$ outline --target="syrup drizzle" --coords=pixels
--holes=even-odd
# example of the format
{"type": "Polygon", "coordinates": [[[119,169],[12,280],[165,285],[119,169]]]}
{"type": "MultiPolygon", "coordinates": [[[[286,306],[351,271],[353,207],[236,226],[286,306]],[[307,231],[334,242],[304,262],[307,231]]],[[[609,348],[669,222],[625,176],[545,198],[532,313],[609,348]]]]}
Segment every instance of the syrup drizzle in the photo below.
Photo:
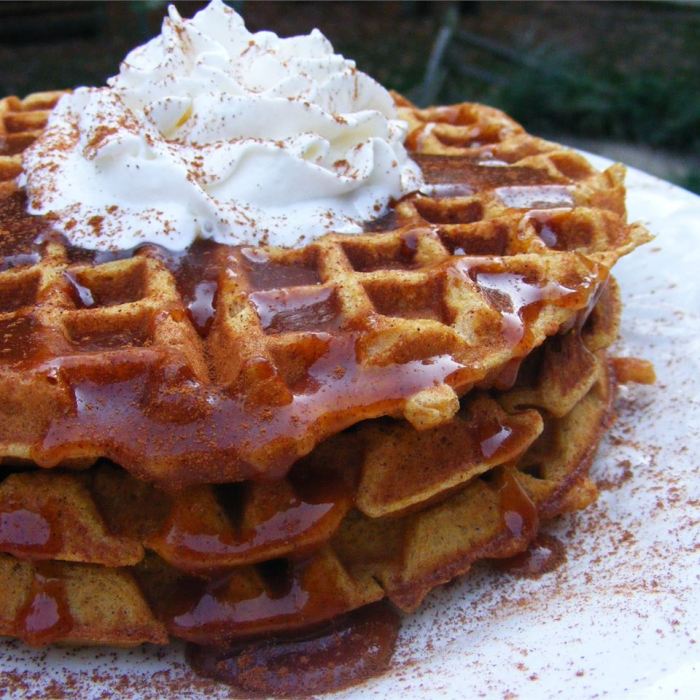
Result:
{"type": "Polygon", "coordinates": [[[48,562],[34,564],[34,576],[28,598],[15,619],[15,634],[32,646],[43,646],[58,640],[65,640],[74,624],[68,601],[64,582],[57,573],[57,564],[48,562]]]}
{"type": "Polygon", "coordinates": [[[255,291],[264,291],[289,287],[300,287],[318,284],[322,281],[314,266],[308,266],[301,264],[287,264],[283,265],[272,261],[262,251],[245,247],[240,249],[239,259],[247,277],[251,289],[255,291]]]}
{"type": "Polygon", "coordinates": [[[517,479],[512,468],[505,468],[501,475],[501,484],[499,490],[501,517],[506,529],[513,537],[530,541],[535,537],[539,521],[536,507],[517,479]]]}
{"type": "Polygon", "coordinates": [[[511,187],[531,187],[546,191],[550,187],[561,188],[561,183],[554,181],[545,170],[520,166],[497,167],[483,164],[483,155],[473,156],[431,155],[415,153],[410,155],[421,168],[428,187],[443,186],[452,187],[456,185],[476,191],[480,191],[511,187]]]}
{"type": "Polygon", "coordinates": [[[18,191],[0,200],[0,220],[2,224],[0,239],[0,271],[38,262],[40,255],[36,241],[48,231],[49,225],[48,221],[42,217],[29,216],[26,211],[27,199],[25,191],[18,191]]]}
{"type": "Polygon", "coordinates": [[[311,288],[296,288],[292,291],[283,289],[274,291],[252,293],[249,298],[256,308],[263,329],[269,333],[300,330],[313,331],[332,331],[340,328],[340,312],[333,288],[311,288]]]}
{"type": "Polygon", "coordinates": [[[538,434],[536,427],[527,421],[520,421],[517,416],[506,416],[502,419],[488,416],[484,417],[477,416],[476,424],[471,428],[470,435],[475,434],[477,443],[479,447],[479,460],[498,464],[515,459],[528,447],[538,434]]]}
{"type": "Polygon", "coordinates": [[[480,440],[480,448],[483,455],[486,459],[492,458],[499,450],[503,448],[506,442],[514,430],[509,426],[503,425],[499,425],[496,432],[480,440]]]}
{"type": "Polygon", "coordinates": [[[296,560],[272,560],[256,565],[254,575],[248,567],[233,568],[221,577],[208,582],[190,579],[188,586],[181,586],[182,594],[177,600],[155,602],[161,609],[160,616],[172,634],[189,641],[202,644],[215,644],[234,639],[244,639],[285,629],[290,631],[325,621],[347,612],[358,604],[341,583],[336,586],[333,576],[328,576],[327,560],[321,552],[304,559],[296,560]]]}
{"type": "Polygon", "coordinates": [[[297,492],[289,501],[286,508],[275,510],[264,520],[251,528],[244,528],[237,531],[207,522],[199,510],[196,501],[186,492],[174,499],[174,507],[160,532],[149,539],[149,546],[153,548],[165,559],[181,570],[190,571],[207,570],[264,560],[276,556],[275,548],[293,549],[297,553],[302,549],[327,540],[351,507],[352,497],[342,480],[316,475],[311,482],[297,492]]]}
{"type": "Polygon", "coordinates": [[[548,184],[536,186],[521,186],[523,185],[496,188],[494,192],[504,205],[510,208],[523,209],[550,209],[573,208],[574,200],[570,188],[563,185],[548,184]]]}
{"type": "Polygon", "coordinates": [[[317,693],[337,691],[378,675],[387,669],[394,651],[400,623],[398,615],[387,603],[381,602],[364,607],[335,619],[321,627],[290,637],[276,638],[214,647],[187,645],[187,660],[198,674],[224,682],[246,697],[299,697],[317,693]]]}
{"type": "Polygon", "coordinates": [[[212,325],[216,308],[216,297],[218,292],[220,268],[222,260],[218,255],[219,246],[210,240],[197,239],[187,250],[177,252],[165,250],[151,245],[147,247],[155,256],[161,259],[175,277],[176,283],[191,322],[202,337],[206,337],[212,325]]]}
{"type": "Polygon", "coordinates": [[[47,507],[42,509],[31,510],[16,504],[0,504],[0,550],[21,558],[50,558],[61,550],[62,540],[59,527],[57,527],[55,514],[51,508],[47,507]]]}
{"type": "Polygon", "coordinates": [[[463,258],[453,266],[457,273],[471,280],[481,291],[502,316],[502,328],[505,341],[517,350],[532,343],[531,328],[544,304],[548,303],[565,308],[588,307],[590,297],[601,291],[603,271],[595,269],[574,288],[550,281],[543,283],[536,279],[507,271],[502,263],[485,263],[479,259],[463,258]]]}
{"type": "Polygon", "coordinates": [[[556,569],[566,561],[566,554],[563,544],[553,536],[539,533],[536,538],[532,541],[526,550],[508,559],[502,560],[496,563],[497,568],[519,578],[537,578],[556,569]]]}
{"type": "Polygon", "coordinates": [[[218,288],[217,282],[213,280],[207,280],[198,283],[193,287],[192,297],[187,304],[187,308],[193,323],[201,336],[206,336],[214,317],[215,309],[215,298],[218,288]]]}
{"type": "Polygon", "coordinates": [[[281,562],[266,562],[266,566],[280,564],[268,586],[245,587],[247,582],[240,579],[241,574],[234,570],[222,578],[201,586],[198,590],[193,587],[193,593],[184,603],[185,609],[179,612],[174,610],[167,614],[169,629],[176,635],[189,640],[202,643],[258,634],[306,619],[312,619],[309,614],[315,611],[319,619],[334,613],[333,607],[319,609],[318,605],[314,606],[314,587],[308,588],[304,575],[308,562],[292,565],[281,562]],[[288,567],[283,572],[282,566],[288,567]]]}
{"type": "Polygon", "coordinates": [[[39,348],[34,341],[33,335],[37,326],[35,318],[30,314],[25,316],[12,317],[0,320],[0,361],[8,363],[16,363],[30,361],[37,357],[39,348]]]}
{"type": "MultiPolygon", "coordinates": [[[[138,357],[110,368],[112,376],[102,373],[86,373],[84,368],[75,371],[71,365],[63,364],[60,371],[73,388],[76,410],[53,420],[35,457],[53,463],[65,448],[88,441],[96,445],[112,460],[147,478],[153,478],[153,474],[140,469],[144,459],[191,458],[197,467],[170,471],[168,485],[226,481],[226,458],[230,460],[234,449],[244,479],[256,477],[262,463],[269,478],[280,478],[299,456],[289,441],[299,439],[309,427],[325,416],[329,405],[339,410],[361,405],[364,416],[374,418],[403,397],[439,383],[465,369],[449,355],[384,367],[360,365],[356,359],[355,338],[350,334],[331,336],[319,333],[316,338],[327,349],[308,369],[308,380],[315,392],[295,394],[290,402],[271,411],[248,406],[245,395],[230,394],[188,378],[187,394],[196,397],[196,404],[184,417],[155,414],[151,407],[160,403],[160,392],[168,392],[155,370],[138,357]]],[[[143,347],[145,361],[152,357],[152,350],[143,347]]],[[[327,427],[331,433],[346,426],[342,424],[327,427]]]]}
{"type": "Polygon", "coordinates": [[[63,275],[69,284],[76,301],[76,306],[87,308],[92,308],[96,304],[91,290],[85,285],[80,282],[75,274],[67,270],[63,275]]]}

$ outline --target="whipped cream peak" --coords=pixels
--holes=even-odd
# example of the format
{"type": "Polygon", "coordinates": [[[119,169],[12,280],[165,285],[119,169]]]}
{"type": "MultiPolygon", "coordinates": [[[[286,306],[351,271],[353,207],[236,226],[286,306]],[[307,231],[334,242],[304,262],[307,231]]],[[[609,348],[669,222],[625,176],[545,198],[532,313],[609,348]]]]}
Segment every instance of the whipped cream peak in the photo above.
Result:
{"type": "Polygon", "coordinates": [[[385,214],[391,201],[421,188],[422,175],[403,147],[407,124],[397,119],[394,103],[386,89],[356,68],[354,62],[334,53],[331,44],[317,29],[304,36],[281,38],[269,31],[249,33],[240,16],[219,0],[215,0],[189,20],[183,19],[171,5],[159,36],[130,52],[105,88],[79,88],[59,101],[42,136],[25,153],[22,183],[27,189],[30,213],[49,215],[72,244],[95,249],[126,249],[147,242],[182,250],[200,236],[228,244],[261,243],[289,246],[305,243],[329,231],[350,233],[362,231],[362,223],[385,214]]]}

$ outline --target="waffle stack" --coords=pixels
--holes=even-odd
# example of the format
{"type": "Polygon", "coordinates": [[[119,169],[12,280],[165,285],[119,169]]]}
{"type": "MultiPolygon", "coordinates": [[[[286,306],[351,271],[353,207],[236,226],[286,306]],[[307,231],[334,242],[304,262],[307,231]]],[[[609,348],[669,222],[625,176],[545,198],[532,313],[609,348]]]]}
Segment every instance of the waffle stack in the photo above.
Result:
{"type": "Polygon", "coordinates": [[[586,472],[608,420],[615,382],[605,350],[616,337],[621,302],[610,270],[616,260],[649,238],[643,227],[626,224],[622,166],[598,173],[580,155],[532,136],[499,111],[473,104],[420,110],[396,96],[401,115],[411,125],[407,145],[428,181],[424,192],[405,198],[358,236],[327,235],[302,249],[231,247],[200,241],[181,254],[150,246],[110,254],[71,248],[51,230],[50,221],[26,215],[26,195],[13,181],[21,171],[21,152],[40,132],[59,92],[0,101],[0,588],[0,632],[38,645],[53,642],[126,645],[167,642],[171,636],[207,644],[307,627],[386,597],[403,610],[415,610],[430,589],[466,571],[476,559],[509,557],[528,548],[542,520],[588,505],[596,496],[586,472]]]}

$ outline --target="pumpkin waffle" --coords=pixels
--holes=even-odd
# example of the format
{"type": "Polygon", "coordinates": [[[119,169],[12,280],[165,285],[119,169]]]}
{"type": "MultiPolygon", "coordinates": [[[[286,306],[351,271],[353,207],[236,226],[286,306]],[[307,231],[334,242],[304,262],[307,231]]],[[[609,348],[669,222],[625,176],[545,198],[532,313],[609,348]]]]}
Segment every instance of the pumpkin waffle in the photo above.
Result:
{"type": "Polygon", "coordinates": [[[523,367],[513,389],[470,392],[449,424],[418,432],[405,420],[385,419],[365,422],[320,444],[279,483],[196,487],[180,493],[165,493],[104,462],[85,472],[16,470],[0,484],[0,583],[14,593],[0,603],[0,634],[19,636],[32,643],[54,641],[122,644],[165,641],[169,635],[205,644],[304,627],[386,597],[405,610],[413,610],[431,588],[464,572],[478,559],[507,557],[522,551],[536,534],[539,520],[589,504],[596,490],[585,474],[609,415],[613,381],[603,346],[617,322],[619,303],[615,285],[609,285],[584,326],[552,338],[523,367]],[[59,617],[46,629],[36,629],[43,605],[55,598],[59,617]],[[118,609],[122,625],[114,625],[118,609]]]}
{"type": "Polygon", "coordinates": [[[0,483],[0,582],[10,594],[0,603],[0,633],[19,636],[30,642],[111,643],[165,642],[168,634],[203,643],[306,626],[387,596],[406,611],[415,608],[432,587],[466,571],[476,559],[510,556],[522,550],[535,535],[539,520],[589,504],[596,492],[585,474],[610,412],[612,378],[603,348],[614,336],[620,309],[616,285],[607,286],[584,327],[549,339],[522,369],[513,389],[471,392],[450,424],[419,432],[403,420],[366,422],[321,444],[279,483],[198,487],[179,493],[166,493],[105,462],[85,472],[16,470],[0,483]],[[55,599],[59,618],[41,630],[42,608],[55,599]],[[258,612],[251,616],[251,600],[255,599],[258,612]]]}
{"type": "Polygon", "coordinates": [[[467,571],[476,560],[509,557],[526,549],[542,520],[590,504],[596,492],[586,473],[610,414],[615,378],[605,351],[617,334],[620,303],[611,265],[649,236],[642,227],[626,224],[622,167],[599,173],[572,151],[531,136],[499,111],[473,104],[421,110],[396,97],[410,130],[407,146],[427,177],[425,189],[396,203],[389,214],[356,236],[328,235],[300,249],[237,247],[198,242],[181,254],[146,245],[132,251],[98,252],[73,248],[50,231],[50,221],[26,215],[26,194],[15,185],[23,149],[36,138],[61,92],[0,100],[0,460],[0,586],[11,593],[0,600],[0,632],[33,643],[166,643],[171,636],[205,644],[308,627],[386,597],[403,610],[413,610],[433,587],[467,571]]]}
{"type": "Polygon", "coordinates": [[[644,228],[626,224],[621,166],[597,173],[580,155],[528,135],[504,114],[475,104],[421,111],[404,102],[400,110],[412,128],[407,144],[427,177],[425,192],[404,198],[384,219],[369,223],[365,236],[328,235],[301,249],[233,248],[202,241],[181,254],[146,245],[130,252],[100,253],[71,248],[50,232],[50,221],[25,214],[25,194],[12,183],[21,168],[21,152],[38,134],[57,93],[0,101],[0,153],[2,252],[0,279],[0,412],[0,457],[9,465],[24,461],[44,467],[86,467],[103,457],[116,462],[138,478],[171,490],[251,479],[279,480],[318,444],[355,423],[384,416],[404,419],[419,431],[449,424],[459,407],[459,399],[473,388],[508,387],[520,362],[549,337],[584,322],[609,277],[613,262],[649,237],[644,228]]]}

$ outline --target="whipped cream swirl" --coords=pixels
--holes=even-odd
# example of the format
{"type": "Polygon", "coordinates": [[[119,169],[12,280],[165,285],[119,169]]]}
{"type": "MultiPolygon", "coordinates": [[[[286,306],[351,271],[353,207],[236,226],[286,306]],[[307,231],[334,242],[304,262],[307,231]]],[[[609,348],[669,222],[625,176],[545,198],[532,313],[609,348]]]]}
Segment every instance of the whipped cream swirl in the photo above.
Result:
{"type": "Polygon", "coordinates": [[[227,244],[260,243],[289,246],[306,243],[327,231],[361,232],[362,222],[382,216],[391,201],[420,188],[423,180],[418,166],[409,159],[403,145],[407,124],[397,119],[393,99],[383,87],[334,50],[321,32],[283,39],[271,32],[249,33],[239,15],[218,0],[214,0],[190,20],[183,20],[172,5],[159,36],[130,52],[106,88],[79,88],[59,101],[42,136],[25,153],[22,183],[27,189],[30,213],[48,215],[72,244],[95,249],[127,249],[146,241],[181,250],[199,236],[227,244]]]}

